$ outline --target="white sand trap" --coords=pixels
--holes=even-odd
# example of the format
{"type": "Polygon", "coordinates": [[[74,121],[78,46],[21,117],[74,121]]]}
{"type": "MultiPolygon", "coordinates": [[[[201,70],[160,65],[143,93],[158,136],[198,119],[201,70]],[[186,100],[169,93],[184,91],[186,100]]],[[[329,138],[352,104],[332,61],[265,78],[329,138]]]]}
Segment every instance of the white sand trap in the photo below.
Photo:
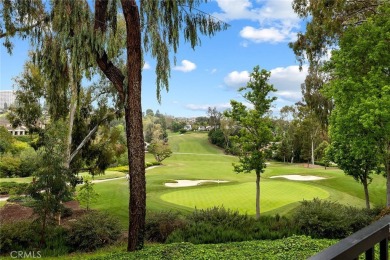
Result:
{"type": "Polygon", "coordinates": [[[219,180],[176,180],[175,179],[176,183],[170,183],[172,182],[165,183],[165,186],[170,187],[183,187],[196,186],[202,183],[210,182],[219,183],[224,183],[229,181],[219,180]]]}
{"type": "Polygon", "coordinates": [[[293,175],[280,175],[278,176],[273,176],[269,178],[285,178],[290,180],[301,181],[310,181],[326,179],[324,177],[312,176],[293,175]]]}

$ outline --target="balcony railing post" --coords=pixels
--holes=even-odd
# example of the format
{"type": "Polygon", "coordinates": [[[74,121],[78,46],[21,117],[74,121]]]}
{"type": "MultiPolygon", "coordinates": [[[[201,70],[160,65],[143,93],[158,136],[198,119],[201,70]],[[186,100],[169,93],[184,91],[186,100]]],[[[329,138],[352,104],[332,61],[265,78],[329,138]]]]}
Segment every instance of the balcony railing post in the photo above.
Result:
{"type": "Polygon", "coordinates": [[[320,260],[337,259],[343,260],[350,259],[358,259],[361,254],[365,253],[366,259],[374,259],[375,245],[379,244],[379,248],[380,254],[379,259],[384,260],[389,260],[389,253],[390,221],[390,215],[388,215],[375,222],[340,241],[336,244],[322,251],[316,255],[311,257],[310,259],[320,260]]]}
{"type": "MultiPolygon", "coordinates": [[[[383,239],[380,243],[380,260],[388,260],[389,258],[389,238],[385,238],[387,239],[383,239]]],[[[390,229],[390,227],[388,228],[390,229]]],[[[388,231],[390,232],[390,230],[388,231]]]]}
{"type": "Polygon", "coordinates": [[[374,260],[375,258],[374,247],[373,247],[369,249],[365,252],[365,259],[368,260],[374,260]]]}

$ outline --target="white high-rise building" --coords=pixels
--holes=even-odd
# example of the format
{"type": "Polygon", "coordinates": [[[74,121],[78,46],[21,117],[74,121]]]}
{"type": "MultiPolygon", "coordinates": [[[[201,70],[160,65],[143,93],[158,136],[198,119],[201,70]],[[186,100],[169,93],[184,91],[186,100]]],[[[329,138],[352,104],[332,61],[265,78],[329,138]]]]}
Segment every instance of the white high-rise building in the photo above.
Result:
{"type": "Polygon", "coordinates": [[[14,104],[16,98],[15,91],[11,90],[1,90],[0,93],[0,111],[3,110],[3,111],[7,110],[10,106],[10,105],[14,104]]]}

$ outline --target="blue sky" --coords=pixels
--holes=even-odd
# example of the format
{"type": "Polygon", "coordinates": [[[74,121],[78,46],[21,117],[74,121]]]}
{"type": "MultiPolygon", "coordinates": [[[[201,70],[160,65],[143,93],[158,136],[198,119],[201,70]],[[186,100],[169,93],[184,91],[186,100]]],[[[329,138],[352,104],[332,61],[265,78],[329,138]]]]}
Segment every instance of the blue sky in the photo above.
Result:
{"type": "MultiPolygon", "coordinates": [[[[305,21],[301,21],[293,11],[291,7],[291,0],[215,0],[201,6],[201,9],[224,21],[228,22],[230,26],[226,31],[218,32],[214,37],[201,36],[201,46],[197,46],[194,51],[187,43],[182,42],[176,55],[177,65],[171,64],[172,68],[169,93],[163,90],[161,104],[157,103],[155,83],[155,61],[146,54],[144,58],[146,63],[143,70],[142,95],[143,110],[149,109],[158,110],[162,113],[179,117],[185,117],[206,116],[207,107],[215,107],[220,111],[227,109],[232,99],[243,101],[237,90],[240,86],[245,86],[249,78],[249,74],[256,65],[272,72],[270,81],[278,91],[274,94],[279,98],[274,103],[274,110],[276,114],[279,109],[286,105],[291,105],[301,100],[301,91],[300,86],[305,79],[307,66],[303,66],[303,71],[299,71],[298,64],[292,51],[288,46],[289,42],[294,41],[297,33],[304,30],[305,21]]],[[[12,56],[7,53],[4,47],[0,45],[0,90],[12,90],[14,83],[12,79],[21,73],[26,60],[29,47],[28,40],[14,40],[14,50],[12,56]]]]}

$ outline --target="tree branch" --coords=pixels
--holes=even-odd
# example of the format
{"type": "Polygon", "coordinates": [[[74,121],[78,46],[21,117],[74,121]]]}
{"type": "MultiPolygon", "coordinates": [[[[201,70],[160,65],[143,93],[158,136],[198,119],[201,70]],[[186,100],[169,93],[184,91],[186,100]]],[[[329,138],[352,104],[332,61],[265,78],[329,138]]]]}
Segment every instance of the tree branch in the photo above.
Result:
{"type": "Polygon", "coordinates": [[[91,138],[93,134],[97,131],[99,126],[110,117],[109,116],[108,114],[107,116],[98,122],[94,127],[87,135],[74,151],[72,153],[69,158],[69,165],[74,158],[80,151],[83,147],[91,138]]]}
{"type": "Polygon", "coordinates": [[[45,18],[43,18],[43,19],[39,21],[34,24],[31,25],[18,28],[14,28],[10,31],[6,31],[0,34],[0,39],[9,36],[13,36],[18,32],[23,32],[32,31],[30,30],[38,26],[47,19],[45,18]]]}
{"type": "MultiPolygon", "coordinates": [[[[101,56],[98,52],[96,55],[96,60],[99,67],[102,71],[113,84],[119,94],[121,102],[125,102],[124,83],[125,76],[122,73],[119,68],[114,65],[108,58],[107,54],[104,50],[101,56]]],[[[95,31],[100,31],[104,34],[107,28],[106,24],[107,20],[107,12],[108,0],[96,0],[95,5],[95,18],[94,27],[95,31]]]]}

